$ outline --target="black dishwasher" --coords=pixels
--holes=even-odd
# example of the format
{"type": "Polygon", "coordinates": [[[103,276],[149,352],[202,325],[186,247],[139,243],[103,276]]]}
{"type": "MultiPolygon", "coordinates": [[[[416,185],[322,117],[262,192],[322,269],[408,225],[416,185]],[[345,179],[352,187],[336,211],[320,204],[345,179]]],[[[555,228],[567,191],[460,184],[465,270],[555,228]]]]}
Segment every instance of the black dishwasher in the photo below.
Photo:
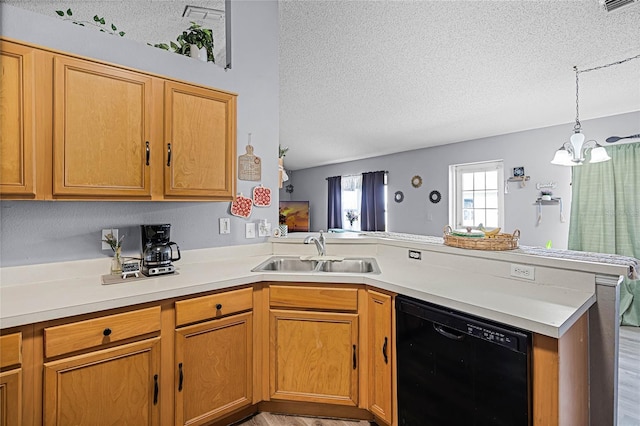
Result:
{"type": "Polygon", "coordinates": [[[397,296],[396,301],[398,401],[398,425],[415,426],[486,426],[493,425],[516,426],[527,426],[531,424],[530,385],[530,361],[531,333],[404,296],[397,296]]]}

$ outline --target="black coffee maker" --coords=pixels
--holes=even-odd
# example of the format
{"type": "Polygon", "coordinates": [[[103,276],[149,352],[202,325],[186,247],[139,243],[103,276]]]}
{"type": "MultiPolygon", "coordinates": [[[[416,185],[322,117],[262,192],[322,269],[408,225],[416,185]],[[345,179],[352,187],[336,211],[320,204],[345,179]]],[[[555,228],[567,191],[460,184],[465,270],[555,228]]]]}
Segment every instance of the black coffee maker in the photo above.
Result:
{"type": "Polygon", "coordinates": [[[142,266],[141,271],[145,276],[150,276],[173,273],[175,269],[171,262],[181,260],[180,251],[178,245],[174,242],[170,242],[170,224],[161,224],[157,225],[141,225],[142,253],[142,266]],[[178,257],[174,257],[174,246],[178,257]]]}

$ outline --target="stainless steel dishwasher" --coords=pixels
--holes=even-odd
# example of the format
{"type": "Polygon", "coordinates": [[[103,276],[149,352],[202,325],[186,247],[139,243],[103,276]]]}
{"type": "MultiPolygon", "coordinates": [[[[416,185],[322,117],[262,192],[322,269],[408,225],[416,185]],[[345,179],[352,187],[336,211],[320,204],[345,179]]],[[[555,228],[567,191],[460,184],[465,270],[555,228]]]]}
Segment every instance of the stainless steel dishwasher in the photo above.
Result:
{"type": "Polygon", "coordinates": [[[486,426],[493,425],[516,426],[527,426],[531,424],[530,375],[531,334],[508,326],[465,314],[404,296],[397,296],[396,301],[398,401],[398,425],[415,426],[486,426]]]}

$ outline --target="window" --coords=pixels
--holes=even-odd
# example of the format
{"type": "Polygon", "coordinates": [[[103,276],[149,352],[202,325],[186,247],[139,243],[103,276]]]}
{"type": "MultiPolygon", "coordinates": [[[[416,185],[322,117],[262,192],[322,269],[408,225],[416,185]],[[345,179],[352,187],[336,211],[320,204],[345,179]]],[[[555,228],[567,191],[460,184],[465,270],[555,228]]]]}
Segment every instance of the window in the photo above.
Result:
{"type": "Polygon", "coordinates": [[[354,175],[350,176],[342,176],[341,181],[342,192],[341,196],[342,210],[342,218],[343,228],[359,231],[361,230],[360,223],[361,202],[362,194],[362,175],[354,175]],[[358,218],[354,220],[350,222],[349,217],[358,218]]]}
{"type": "Polygon", "coordinates": [[[504,183],[503,160],[485,162],[454,165],[449,166],[450,176],[449,190],[450,196],[449,221],[454,228],[475,227],[482,225],[488,228],[503,227],[504,217],[504,183]]]}

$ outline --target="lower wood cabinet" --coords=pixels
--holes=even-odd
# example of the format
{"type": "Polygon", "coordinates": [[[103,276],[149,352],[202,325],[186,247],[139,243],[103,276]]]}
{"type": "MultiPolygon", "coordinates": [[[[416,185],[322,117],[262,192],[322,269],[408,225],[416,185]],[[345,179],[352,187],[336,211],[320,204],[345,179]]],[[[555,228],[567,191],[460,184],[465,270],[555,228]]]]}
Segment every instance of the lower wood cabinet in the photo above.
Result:
{"type": "Polygon", "coordinates": [[[252,383],[253,353],[252,349],[253,329],[253,312],[247,312],[176,329],[175,352],[176,362],[175,425],[201,425],[222,417],[238,409],[251,405],[252,399],[252,383]]]}
{"type": "Polygon", "coordinates": [[[368,343],[369,375],[368,393],[369,401],[369,410],[379,419],[388,424],[392,424],[393,418],[392,408],[393,404],[393,355],[395,343],[392,333],[392,324],[393,300],[392,296],[368,289],[367,294],[368,307],[367,311],[368,319],[367,323],[369,336],[368,343]]]}
{"type": "Polygon", "coordinates": [[[44,364],[44,425],[50,425],[160,425],[159,396],[160,339],[156,337],[137,342],[66,358],[44,364]]]}
{"type": "Polygon", "coordinates": [[[20,332],[1,336],[0,337],[0,426],[22,426],[22,338],[20,332]]]}

